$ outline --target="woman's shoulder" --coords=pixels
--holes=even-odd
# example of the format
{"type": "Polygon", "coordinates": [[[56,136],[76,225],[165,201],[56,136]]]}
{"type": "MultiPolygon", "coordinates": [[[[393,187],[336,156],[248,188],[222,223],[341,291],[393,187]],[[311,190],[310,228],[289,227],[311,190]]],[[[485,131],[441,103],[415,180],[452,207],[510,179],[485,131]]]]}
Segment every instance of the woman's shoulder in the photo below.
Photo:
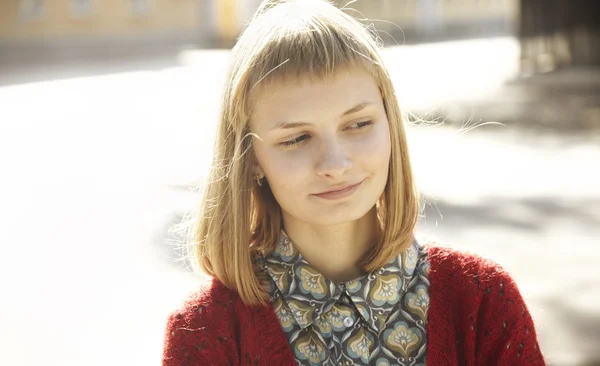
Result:
{"type": "Polygon", "coordinates": [[[211,319],[214,315],[229,313],[235,311],[240,302],[240,298],[236,291],[225,286],[222,282],[215,278],[207,276],[201,280],[197,289],[187,294],[178,308],[174,310],[171,314],[180,319],[185,318],[200,318],[211,319]]]}
{"type": "MultiPolygon", "coordinates": [[[[436,329],[436,338],[441,334],[448,336],[457,335],[452,344],[460,342],[472,345],[480,341],[479,352],[472,356],[477,359],[477,364],[510,364],[545,365],[539,346],[532,317],[514,279],[504,268],[494,261],[472,252],[456,249],[433,242],[429,242],[423,246],[427,251],[430,268],[430,294],[431,298],[429,318],[430,326],[436,329]]],[[[431,353],[439,355],[443,354],[447,349],[431,345],[431,353]]],[[[463,354],[471,355],[466,348],[463,354]]]]}
{"type": "Polygon", "coordinates": [[[503,280],[512,281],[511,275],[497,262],[480,254],[466,250],[454,248],[443,242],[437,241],[429,240],[423,241],[423,247],[426,251],[431,275],[442,281],[456,281],[461,282],[466,281],[478,288],[491,282],[502,282],[503,280]]]}
{"type": "Polygon", "coordinates": [[[225,360],[231,354],[235,354],[236,350],[235,340],[235,323],[236,315],[239,311],[239,297],[236,292],[228,288],[215,278],[207,278],[202,281],[198,289],[188,294],[180,306],[171,312],[168,318],[165,332],[163,355],[163,365],[178,365],[190,362],[208,365],[207,360],[225,360]]]}
{"type": "Polygon", "coordinates": [[[429,269],[430,290],[433,296],[449,305],[453,303],[462,306],[468,301],[475,307],[483,301],[494,299],[513,300],[510,298],[519,299],[520,303],[521,295],[515,280],[508,271],[495,261],[480,254],[465,250],[453,248],[444,243],[429,240],[422,245],[426,249],[429,269]]]}

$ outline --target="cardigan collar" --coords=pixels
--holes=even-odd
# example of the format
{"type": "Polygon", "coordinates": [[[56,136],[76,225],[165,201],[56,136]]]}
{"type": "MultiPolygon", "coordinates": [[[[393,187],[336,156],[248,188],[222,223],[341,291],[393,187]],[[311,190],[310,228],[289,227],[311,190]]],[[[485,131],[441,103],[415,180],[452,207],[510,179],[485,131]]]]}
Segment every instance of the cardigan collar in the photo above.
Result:
{"type": "Polygon", "coordinates": [[[408,282],[402,273],[415,273],[419,250],[416,241],[398,256],[392,259],[385,265],[379,269],[347,282],[337,284],[329,280],[310,265],[294,246],[287,234],[282,229],[279,241],[274,251],[266,256],[264,263],[267,271],[292,313],[299,326],[304,329],[320,318],[322,314],[327,314],[336,302],[344,295],[348,296],[367,325],[379,334],[384,327],[386,319],[399,302],[407,288],[408,282]],[[372,317],[368,314],[378,314],[372,317]]]}

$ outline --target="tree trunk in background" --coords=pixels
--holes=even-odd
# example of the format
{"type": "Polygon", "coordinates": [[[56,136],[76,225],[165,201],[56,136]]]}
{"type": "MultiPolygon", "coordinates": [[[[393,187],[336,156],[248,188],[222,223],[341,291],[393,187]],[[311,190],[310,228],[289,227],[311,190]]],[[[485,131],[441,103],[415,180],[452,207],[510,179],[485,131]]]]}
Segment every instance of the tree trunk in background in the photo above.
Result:
{"type": "Polygon", "coordinates": [[[600,66],[600,0],[520,0],[520,11],[519,36],[521,43],[521,59],[522,73],[527,74],[550,71],[555,69],[576,66],[600,66]]]}

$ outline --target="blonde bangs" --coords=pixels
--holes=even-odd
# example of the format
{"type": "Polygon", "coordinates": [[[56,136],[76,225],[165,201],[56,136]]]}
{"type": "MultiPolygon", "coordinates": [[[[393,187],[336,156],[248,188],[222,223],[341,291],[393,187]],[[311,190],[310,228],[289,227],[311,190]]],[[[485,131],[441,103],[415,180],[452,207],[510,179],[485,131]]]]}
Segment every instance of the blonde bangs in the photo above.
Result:
{"type": "Polygon", "coordinates": [[[213,162],[204,191],[198,217],[191,228],[188,258],[204,272],[217,278],[227,286],[236,290],[245,304],[267,304],[268,298],[260,281],[259,271],[254,267],[253,256],[257,253],[269,253],[276,245],[281,227],[281,213],[266,180],[262,187],[257,185],[252,172],[254,161],[249,123],[254,95],[275,82],[292,78],[306,78],[320,80],[333,77],[341,69],[358,66],[370,73],[379,85],[390,124],[392,148],[388,183],[378,205],[383,232],[383,238],[363,264],[366,270],[378,268],[411,243],[418,215],[418,199],[413,182],[402,118],[392,84],[378,52],[380,45],[372,32],[351,17],[328,3],[318,0],[264,2],[241,36],[233,50],[233,61],[227,78],[220,123],[217,133],[213,162]]]}

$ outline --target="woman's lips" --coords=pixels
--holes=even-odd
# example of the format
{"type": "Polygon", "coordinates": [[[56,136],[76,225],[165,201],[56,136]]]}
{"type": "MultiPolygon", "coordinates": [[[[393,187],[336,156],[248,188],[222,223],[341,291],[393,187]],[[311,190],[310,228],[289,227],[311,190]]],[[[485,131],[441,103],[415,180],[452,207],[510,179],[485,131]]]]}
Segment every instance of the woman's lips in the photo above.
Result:
{"type": "Polygon", "coordinates": [[[349,196],[353,194],[359,187],[362,183],[362,181],[358,183],[338,190],[325,192],[324,193],[314,194],[314,196],[319,197],[324,199],[333,200],[344,198],[349,196]]]}

